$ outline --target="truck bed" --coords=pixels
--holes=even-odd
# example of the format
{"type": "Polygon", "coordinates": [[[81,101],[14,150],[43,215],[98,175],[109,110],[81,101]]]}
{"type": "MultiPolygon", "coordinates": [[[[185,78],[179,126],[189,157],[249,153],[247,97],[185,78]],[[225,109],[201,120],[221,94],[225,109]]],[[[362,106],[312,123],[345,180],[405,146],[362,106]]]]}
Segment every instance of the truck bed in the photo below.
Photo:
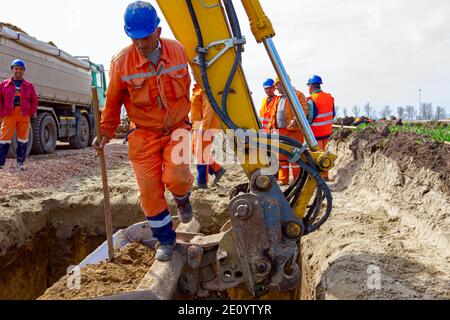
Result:
{"type": "Polygon", "coordinates": [[[57,48],[23,34],[16,33],[9,29],[0,26],[0,79],[5,79],[10,77],[9,66],[12,61],[17,58],[23,59],[27,63],[27,68],[25,78],[34,84],[39,95],[41,101],[50,101],[63,104],[82,105],[91,105],[91,72],[89,64],[80,61],[57,48]],[[20,40],[13,40],[14,32],[20,40]]]}

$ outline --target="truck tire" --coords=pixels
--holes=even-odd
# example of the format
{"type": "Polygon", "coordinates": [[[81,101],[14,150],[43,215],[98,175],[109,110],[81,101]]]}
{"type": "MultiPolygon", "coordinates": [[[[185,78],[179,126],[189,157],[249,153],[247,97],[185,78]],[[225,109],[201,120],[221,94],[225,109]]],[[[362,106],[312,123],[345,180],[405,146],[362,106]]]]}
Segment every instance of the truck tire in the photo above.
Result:
{"type": "MultiPolygon", "coordinates": [[[[16,156],[17,142],[17,137],[15,132],[12,140],[8,155],[8,158],[13,158],[14,160],[16,156]]],[[[32,147],[33,141],[33,132],[31,128],[30,127],[29,135],[29,139],[27,151],[27,157],[30,155],[32,147]]]]}
{"type": "Polygon", "coordinates": [[[88,120],[84,115],[83,116],[82,114],[77,122],[77,128],[76,135],[69,138],[69,142],[71,147],[75,149],[84,149],[88,147],[90,139],[90,128],[88,120]]]}
{"type": "Polygon", "coordinates": [[[89,138],[88,147],[91,147],[96,136],[96,131],[95,127],[91,127],[90,129],[90,133],[89,138]]]}
{"type": "Polygon", "coordinates": [[[33,141],[32,154],[50,154],[55,152],[57,140],[58,135],[56,122],[51,114],[47,112],[43,112],[38,114],[36,119],[32,119],[33,141]]]}

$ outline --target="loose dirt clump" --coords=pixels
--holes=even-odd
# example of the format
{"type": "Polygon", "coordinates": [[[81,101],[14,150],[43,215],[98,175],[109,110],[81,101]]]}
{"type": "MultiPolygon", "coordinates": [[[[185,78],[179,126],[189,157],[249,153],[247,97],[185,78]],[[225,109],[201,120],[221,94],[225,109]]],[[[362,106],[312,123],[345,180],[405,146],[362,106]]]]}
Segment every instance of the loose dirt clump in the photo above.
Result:
{"type": "Polygon", "coordinates": [[[70,290],[67,285],[70,280],[70,275],[65,276],[46,292],[39,300],[76,300],[107,296],[132,291],[136,289],[149,270],[155,260],[155,252],[142,244],[138,243],[131,243],[117,252],[114,262],[105,262],[98,265],[90,265],[81,271],[81,288],[70,290]]]}

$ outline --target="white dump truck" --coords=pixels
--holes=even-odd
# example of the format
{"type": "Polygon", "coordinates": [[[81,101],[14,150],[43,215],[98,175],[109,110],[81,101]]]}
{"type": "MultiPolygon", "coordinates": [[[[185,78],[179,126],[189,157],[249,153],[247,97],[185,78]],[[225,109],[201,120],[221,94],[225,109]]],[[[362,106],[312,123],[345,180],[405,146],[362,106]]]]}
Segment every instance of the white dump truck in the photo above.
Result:
{"type": "MultiPolygon", "coordinates": [[[[91,145],[95,135],[95,126],[92,106],[91,87],[94,86],[98,88],[100,107],[104,105],[106,86],[105,70],[103,66],[94,63],[87,57],[75,57],[50,44],[38,40],[28,35],[0,25],[0,79],[11,77],[10,63],[15,59],[21,59],[25,61],[27,66],[25,78],[34,84],[39,97],[38,115],[32,121],[32,128],[30,132],[30,140],[28,153],[37,154],[49,154],[55,151],[57,141],[70,143],[71,147],[75,149],[83,149],[91,145]]],[[[15,152],[16,142],[14,138],[10,152],[12,156],[15,152]]]]}

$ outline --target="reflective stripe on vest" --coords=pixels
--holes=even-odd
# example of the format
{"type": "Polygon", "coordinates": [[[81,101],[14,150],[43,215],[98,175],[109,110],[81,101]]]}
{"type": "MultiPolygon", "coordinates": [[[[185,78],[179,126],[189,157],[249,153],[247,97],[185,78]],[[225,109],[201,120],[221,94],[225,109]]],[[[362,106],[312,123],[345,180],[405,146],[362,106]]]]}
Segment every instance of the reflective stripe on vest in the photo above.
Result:
{"type": "Polygon", "coordinates": [[[334,116],[334,112],[330,112],[330,113],[323,114],[319,114],[316,118],[316,119],[320,119],[332,116],[334,116]]]}
{"type": "Polygon", "coordinates": [[[328,120],[330,121],[322,122],[315,122],[310,126],[314,127],[318,127],[325,126],[331,124],[333,124],[333,120],[328,120]]]}

